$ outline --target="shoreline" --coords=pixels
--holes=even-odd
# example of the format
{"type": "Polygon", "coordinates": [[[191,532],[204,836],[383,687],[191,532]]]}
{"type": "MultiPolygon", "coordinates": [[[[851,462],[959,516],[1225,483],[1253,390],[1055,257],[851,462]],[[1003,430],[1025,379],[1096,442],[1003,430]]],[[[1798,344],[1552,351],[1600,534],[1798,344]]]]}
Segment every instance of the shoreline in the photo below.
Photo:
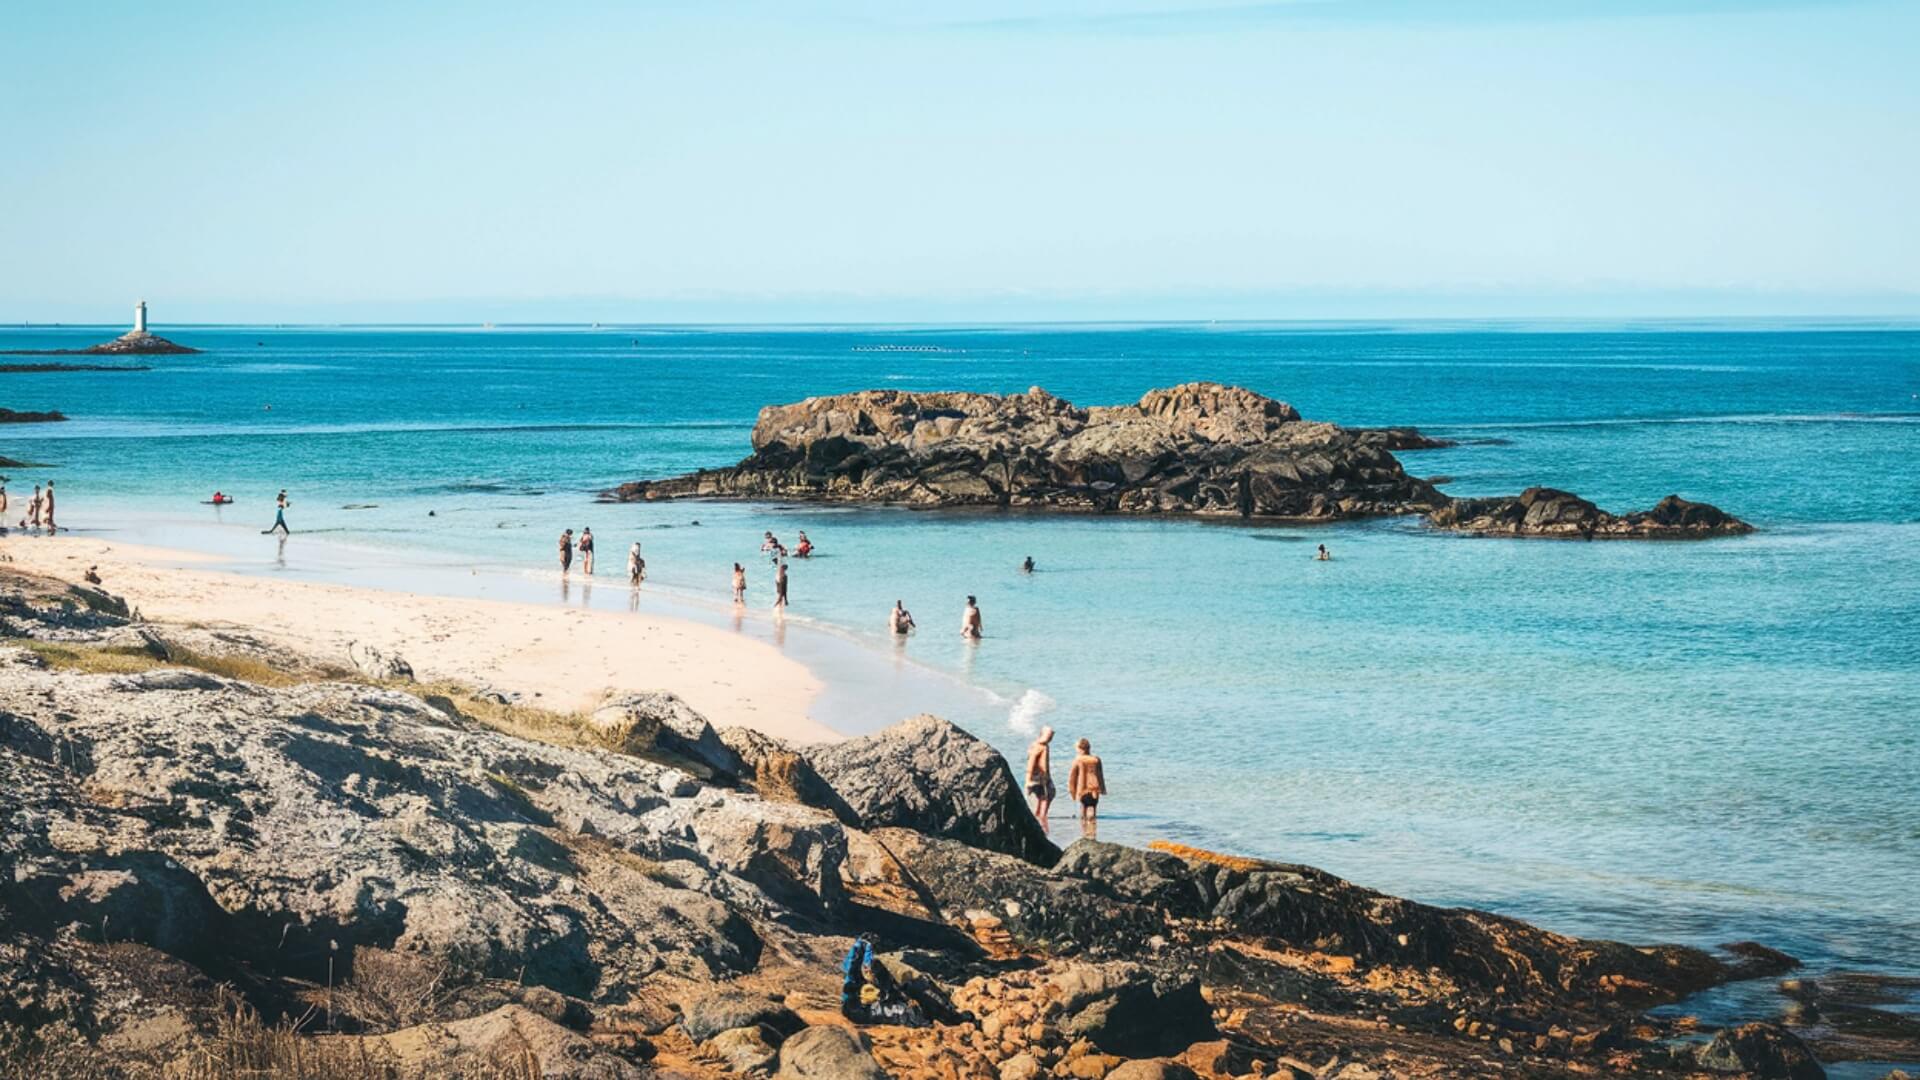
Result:
{"type": "Polygon", "coordinates": [[[844,734],[812,717],[824,685],[809,668],[767,644],[680,616],[563,608],[526,601],[455,597],[363,585],[264,578],[224,568],[219,554],[150,546],[84,532],[59,536],[7,536],[0,545],[15,567],[77,584],[86,568],[96,565],[108,591],[124,597],[152,620],[177,623],[244,626],[300,653],[344,658],[349,641],[360,641],[405,658],[421,676],[514,692],[561,711],[587,711],[613,692],[670,690],[718,725],[742,725],[797,744],[837,741],[844,734]]]}

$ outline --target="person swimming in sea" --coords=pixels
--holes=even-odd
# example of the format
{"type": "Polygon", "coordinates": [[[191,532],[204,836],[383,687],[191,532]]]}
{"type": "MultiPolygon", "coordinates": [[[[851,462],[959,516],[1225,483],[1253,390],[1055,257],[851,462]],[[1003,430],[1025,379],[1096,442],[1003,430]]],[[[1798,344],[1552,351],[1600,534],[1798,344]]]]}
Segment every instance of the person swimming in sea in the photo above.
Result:
{"type": "Polygon", "coordinates": [[[569,528],[563,531],[559,538],[559,561],[563,576],[569,572],[573,557],[573,531],[569,528]]]}
{"type": "Polygon", "coordinates": [[[1050,744],[1055,732],[1050,726],[1043,726],[1037,739],[1029,746],[1025,778],[1025,790],[1033,802],[1033,812],[1045,833],[1050,831],[1048,821],[1051,803],[1056,796],[1056,788],[1051,777],[1050,760],[1050,744]]]}
{"type": "Polygon", "coordinates": [[[1021,566],[1021,572],[1028,574],[1032,574],[1035,569],[1035,564],[1032,556],[1027,556],[1024,560],[1021,566]]]}
{"type": "Polygon", "coordinates": [[[970,594],[967,598],[962,621],[961,634],[964,639],[977,641],[983,637],[983,619],[975,597],[970,594]]]}
{"type": "Polygon", "coordinates": [[[744,567],[739,562],[733,564],[732,582],[733,600],[736,605],[743,604],[746,585],[746,577],[744,567]]]}
{"type": "Polygon", "coordinates": [[[1324,544],[1317,545],[1316,561],[1331,561],[1331,554],[1324,544]]]}
{"type": "Polygon", "coordinates": [[[645,563],[640,542],[634,541],[631,546],[628,553],[627,566],[631,585],[636,586],[641,584],[645,576],[645,563]]]}
{"type": "Polygon", "coordinates": [[[813,547],[804,530],[798,532],[798,541],[794,553],[796,558],[809,558],[813,547]]]}
{"type": "Polygon", "coordinates": [[[281,489],[276,498],[276,516],[274,524],[267,530],[263,530],[263,535],[271,534],[277,531],[281,533],[283,537],[290,535],[290,531],[284,519],[285,510],[291,505],[285,489],[281,489]]]}
{"type": "Polygon", "coordinates": [[[1099,801],[1107,792],[1104,781],[1103,765],[1100,758],[1091,754],[1089,739],[1082,737],[1076,743],[1077,754],[1070,768],[1069,781],[1069,794],[1079,803],[1082,828],[1085,835],[1092,836],[1097,828],[1097,808],[1099,801]]]}
{"type": "Polygon", "coordinates": [[[902,601],[896,600],[895,606],[890,613],[889,618],[890,632],[896,636],[904,636],[914,629],[916,625],[910,613],[904,607],[902,601]]]}

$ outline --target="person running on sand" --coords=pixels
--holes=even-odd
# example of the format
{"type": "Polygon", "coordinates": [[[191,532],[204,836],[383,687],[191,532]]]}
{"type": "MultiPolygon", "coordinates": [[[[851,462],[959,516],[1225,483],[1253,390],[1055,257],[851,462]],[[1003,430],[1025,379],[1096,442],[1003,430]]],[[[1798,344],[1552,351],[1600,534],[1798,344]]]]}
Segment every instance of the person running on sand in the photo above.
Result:
{"type": "Polygon", "coordinates": [[[963,614],[961,632],[963,638],[969,640],[980,640],[983,636],[983,620],[975,597],[969,594],[963,614]]]}
{"type": "Polygon", "coordinates": [[[1051,776],[1050,759],[1050,743],[1055,731],[1049,726],[1042,728],[1037,739],[1029,747],[1026,768],[1026,792],[1033,801],[1033,812],[1045,832],[1049,831],[1048,819],[1051,805],[1057,792],[1051,776]]]}
{"type": "Polygon", "coordinates": [[[1316,561],[1331,561],[1331,554],[1323,543],[1317,546],[1316,561]]]}
{"type": "Polygon", "coordinates": [[[560,565],[563,575],[569,572],[573,557],[573,533],[569,527],[559,536],[558,550],[560,565]]]}
{"type": "Polygon", "coordinates": [[[1100,798],[1106,794],[1103,768],[1101,759],[1091,754],[1089,740],[1083,737],[1076,742],[1077,755],[1070,768],[1069,793],[1079,804],[1081,824],[1089,836],[1097,826],[1097,806],[1100,798]]]}
{"type": "Polygon", "coordinates": [[[776,598],[774,606],[777,610],[784,610],[788,604],[788,570],[786,562],[782,561],[778,563],[775,577],[776,593],[776,598]]]}
{"type": "Polygon", "coordinates": [[[744,568],[741,564],[736,562],[733,566],[732,585],[734,604],[743,604],[746,585],[746,578],[744,568]]]}
{"type": "Polygon", "coordinates": [[[584,575],[592,575],[594,571],[594,542],[590,527],[584,527],[578,542],[578,549],[581,555],[584,575]]]}
{"type": "Polygon", "coordinates": [[[910,613],[904,607],[902,601],[896,599],[896,603],[889,616],[889,624],[891,633],[896,636],[904,636],[915,628],[915,623],[910,613]]]}
{"type": "Polygon", "coordinates": [[[286,491],[282,488],[276,498],[276,516],[275,523],[267,530],[263,530],[263,536],[278,531],[284,536],[290,535],[290,531],[284,520],[284,512],[290,504],[286,491]]]}
{"type": "Polygon", "coordinates": [[[57,531],[55,520],[55,504],[54,481],[47,481],[43,499],[42,516],[43,521],[49,533],[57,531]]]}

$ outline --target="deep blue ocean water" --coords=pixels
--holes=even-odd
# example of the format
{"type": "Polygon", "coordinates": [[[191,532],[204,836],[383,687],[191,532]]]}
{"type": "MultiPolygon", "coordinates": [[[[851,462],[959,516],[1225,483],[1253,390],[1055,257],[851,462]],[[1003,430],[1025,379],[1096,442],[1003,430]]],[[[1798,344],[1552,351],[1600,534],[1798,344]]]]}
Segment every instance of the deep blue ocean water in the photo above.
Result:
{"type": "MultiPolygon", "coordinates": [[[[56,475],[64,523],[110,536],[162,525],[230,553],[241,570],[293,572],[325,541],[416,565],[481,566],[563,602],[550,553],[560,527],[592,525],[607,564],[642,539],[656,594],[723,620],[729,564],[749,564],[754,628],[771,598],[758,536],[807,529],[821,554],[793,568],[794,632],[830,633],[870,662],[836,662],[822,719],[848,729],[936,707],[1015,754],[1038,723],[1091,739],[1108,764],[1107,837],[1170,839],[1316,865],[1378,888],[1431,901],[1484,906],[1571,932],[1705,944],[1755,938],[1826,965],[1920,972],[1920,328],[1848,325],[1341,324],[1271,326],[502,330],[161,328],[205,354],[154,358],[151,373],[0,375],[0,406],[67,411],[71,423],[0,428],[0,455],[58,466],[12,474],[11,494],[56,475]],[[619,482],[737,461],[760,405],[868,387],[1018,391],[1036,384],[1084,405],[1131,401],[1149,388],[1198,379],[1237,383],[1294,403],[1306,417],[1353,425],[1412,424],[1462,443],[1401,458],[1457,495],[1562,486],[1616,510],[1644,508],[1670,492],[1714,503],[1759,525],[1753,537],[1692,544],[1503,541],[1430,534],[1411,521],[1300,527],[1064,516],[697,504],[596,506],[592,493],[619,482]],[[894,598],[913,609],[923,630],[897,654],[880,632],[894,598]],[[283,485],[295,499],[285,551],[258,536],[283,485]],[[956,637],[962,600],[978,593],[990,636],[975,649],[956,637]],[[950,689],[925,700],[872,673],[901,664],[950,689]],[[222,512],[197,504],[217,487],[242,499],[222,512]]],[[[87,345],[105,330],[0,329],[0,348],[87,345]]],[[[623,606],[626,590],[606,579],[564,602],[623,606]]]]}

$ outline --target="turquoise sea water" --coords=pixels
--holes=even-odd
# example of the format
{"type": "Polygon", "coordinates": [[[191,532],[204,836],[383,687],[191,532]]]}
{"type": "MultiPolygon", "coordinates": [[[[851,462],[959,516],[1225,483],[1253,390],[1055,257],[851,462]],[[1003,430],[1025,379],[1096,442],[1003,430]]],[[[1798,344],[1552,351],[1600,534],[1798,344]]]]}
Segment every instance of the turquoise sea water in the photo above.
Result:
{"type": "MultiPolygon", "coordinates": [[[[1701,943],[1754,938],[1827,965],[1920,972],[1920,328],[1852,325],[1381,325],[1308,326],[497,330],[162,328],[206,354],[154,358],[151,373],[0,375],[0,405],[68,411],[69,424],[0,428],[0,455],[59,466],[12,473],[16,497],[42,474],[59,478],[62,520],[86,531],[222,550],[243,570],[351,578],[375,572],[454,592],[472,567],[517,595],[624,609],[630,598],[612,579],[628,541],[643,540],[652,577],[640,602],[723,622],[729,564],[749,564],[752,610],[741,630],[772,639],[760,531],[809,531],[820,556],[793,567],[793,616],[781,638],[834,682],[820,718],[850,731],[934,707],[1015,754],[1039,723],[1091,740],[1109,764],[1104,836],[1171,839],[1318,865],[1366,884],[1431,901],[1480,905],[1572,932],[1701,943]],[[1413,424],[1462,444],[1401,459],[1454,494],[1512,493],[1535,482],[1574,490],[1614,510],[1643,508],[1670,492],[1715,503],[1761,527],[1749,538],[1691,544],[1500,541],[1437,535],[1402,521],[1309,528],[1161,520],[703,504],[596,506],[592,493],[615,483],[737,461],[760,405],[867,387],[1017,391],[1035,384],[1085,405],[1130,401],[1147,389],[1197,378],[1237,383],[1294,403],[1307,417],[1354,425],[1413,424]],[[607,566],[595,588],[561,590],[550,555],[560,527],[592,525],[607,566]],[[293,538],[283,549],[261,536],[278,487],[291,489],[293,538]],[[880,632],[894,598],[913,609],[923,629],[898,652],[880,632]],[[964,595],[979,594],[990,636],[976,648],[956,637],[964,595]],[[217,487],[242,500],[220,512],[197,503],[217,487]]],[[[0,348],[86,345],[102,330],[0,329],[0,348]]]]}

